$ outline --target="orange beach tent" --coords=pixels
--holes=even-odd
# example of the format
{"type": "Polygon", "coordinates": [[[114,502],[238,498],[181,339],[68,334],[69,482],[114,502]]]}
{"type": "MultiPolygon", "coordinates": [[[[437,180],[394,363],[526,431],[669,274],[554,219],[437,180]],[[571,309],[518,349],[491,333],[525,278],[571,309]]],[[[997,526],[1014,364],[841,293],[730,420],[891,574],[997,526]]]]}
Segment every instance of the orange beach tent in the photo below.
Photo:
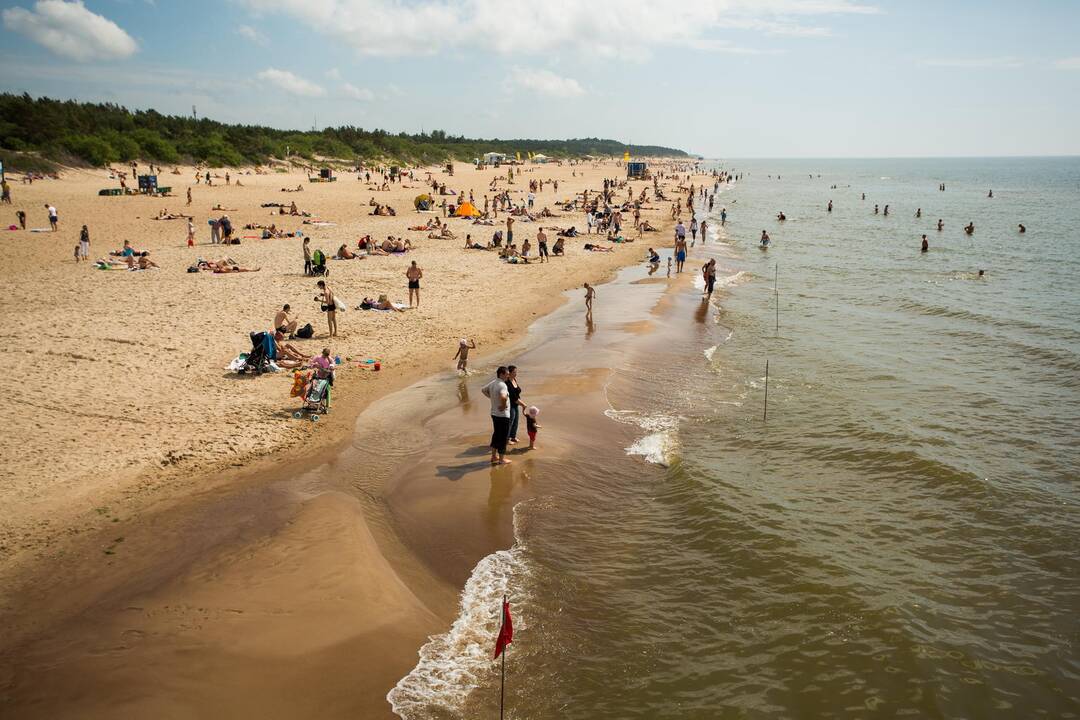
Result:
{"type": "Polygon", "coordinates": [[[482,215],[471,202],[466,201],[462,205],[458,207],[455,213],[454,212],[455,217],[476,217],[482,215]]]}

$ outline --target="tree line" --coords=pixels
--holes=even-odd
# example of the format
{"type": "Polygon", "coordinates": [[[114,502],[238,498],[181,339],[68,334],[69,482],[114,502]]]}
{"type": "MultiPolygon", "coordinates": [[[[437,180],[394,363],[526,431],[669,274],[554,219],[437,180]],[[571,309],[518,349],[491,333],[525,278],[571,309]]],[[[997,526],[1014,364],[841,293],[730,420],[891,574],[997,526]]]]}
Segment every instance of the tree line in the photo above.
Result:
{"type": "Polygon", "coordinates": [[[5,93],[0,94],[0,157],[10,169],[39,169],[50,162],[65,163],[80,162],[96,166],[139,159],[164,163],[200,163],[217,167],[262,164],[271,159],[299,158],[312,163],[317,157],[333,158],[343,162],[437,163],[449,160],[471,161],[487,152],[500,152],[509,155],[539,153],[555,158],[630,155],[652,157],[687,157],[687,153],[679,149],[648,145],[627,145],[610,139],[588,138],[561,140],[501,140],[452,136],[440,130],[417,134],[399,133],[345,126],[308,131],[282,130],[256,125],[225,124],[209,119],[164,115],[152,109],[132,111],[113,103],[89,103],[5,93]]]}

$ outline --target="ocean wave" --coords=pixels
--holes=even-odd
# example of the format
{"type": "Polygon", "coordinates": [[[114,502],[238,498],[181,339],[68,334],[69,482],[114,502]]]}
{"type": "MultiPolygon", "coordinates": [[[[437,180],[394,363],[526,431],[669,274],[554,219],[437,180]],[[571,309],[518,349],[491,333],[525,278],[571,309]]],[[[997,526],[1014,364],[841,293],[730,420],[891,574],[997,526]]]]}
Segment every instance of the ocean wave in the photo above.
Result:
{"type": "Polygon", "coordinates": [[[704,350],[704,355],[707,360],[711,362],[716,351],[718,346],[714,345],[704,350]]]}
{"type": "MultiPolygon", "coordinates": [[[[501,622],[501,601],[505,594],[516,608],[527,586],[527,572],[522,545],[519,538],[512,548],[495,552],[482,559],[473,570],[462,592],[458,617],[446,633],[432,636],[420,650],[418,664],[390,690],[386,698],[394,712],[405,720],[413,720],[430,717],[434,712],[461,713],[471,692],[477,688],[492,665],[492,653],[501,622]]],[[[527,618],[516,612],[514,618],[515,631],[527,627],[527,618]]],[[[514,509],[514,527],[517,534],[519,503],[514,509]]]]}
{"type": "Polygon", "coordinates": [[[739,271],[731,275],[718,278],[716,282],[716,286],[721,287],[735,287],[750,282],[754,278],[753,274],[747,271],[739,271]]]}
{"type": "Polygon", "coordinates": [[[626,454],[640,456],[647,462],[665,467],[669,467],[674,449],[674,434],[670,431],[663,431],[642,437],[626,448],[626,454]]]}
{"type": "Polygon", "coordinates": [[[665,467],[669,466],[678,448],[678,436],[677,431],[680,417],[658,414],[644,415],[631,411],[623,411],[610,409],[604,412],[606,416],[620,423],[636,425],[649,433],[625,448],[627,455],[640,456],[648,462],[665,467]]]}

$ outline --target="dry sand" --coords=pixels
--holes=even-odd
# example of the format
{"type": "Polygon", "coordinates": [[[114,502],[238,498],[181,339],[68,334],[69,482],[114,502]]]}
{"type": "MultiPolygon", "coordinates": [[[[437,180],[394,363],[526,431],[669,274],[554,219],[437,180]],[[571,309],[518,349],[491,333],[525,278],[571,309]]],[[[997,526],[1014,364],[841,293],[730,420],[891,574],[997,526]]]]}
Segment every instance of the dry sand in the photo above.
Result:
{"type": "MultiPolygon", "coordinates": [[[[567,240],[568,257],[546,264],[506,265],[490,252],[462,250],[465,232],[486,243],[495,228],[451,220],[457,240],[436,240],[406,228],[433,216],[412,212],[426,173],[385,193],[344,174],[335,183],[307,183],[305,174],[242,175],[244,187],[194,185],[194,204],[187,209],[183,196],[195,173],[186,168],[181,175],[161,175],[177,198],[98,197],[97,189],[116,185],[101,172],[68,172],[62,180],[13,185],[14,209],[26,209],[29,227],[48,227],[44,203],[58,207],[59,233],[4,232],[0,260],[4,281],[5,344],[24,367],[6,376],[0,495],[5,512],[0,524],[0,619],[13,630],[1,650],[8,661],[20,642],[19,661],[36,658],[46,670],[75,643],[103,643],[102,655],[116,660],[111,701],[99,707],[89,701],[98,691],[61,672],[36,674],[32,666],[0,668],[0,701],[9,692],[26,701],[62,689],[73,702],[86,703],[86,717],[107,716],[121,707],[184,717],[185,682],[163,680],[186,662],[188,682],[219,675],[243,694],[255,675],[281,660],[282,688],[310,686],[294,670],[301,655],[315,676],[351,657],[355,672],[369,672],[371,687],[355,695],[363,700],[276,706],[274,697],[234,706],[267,716],[322,709],[324,716],[345,715],[382,697],[425,636],[445,622],[456,589],[423,581],[414,561],[395,553],[392,529],[368,526],[374,511],[345,496],[316,498],[286,512],[234,501],[229,519],[207,526],[172,520],[176,507],[206,496],[293,472],[352,436],[352,421],[368,402],[423,376],[451,366],[459,336],[476,338],[479,354],[512,340],[534,319],[559,304],[562,290],[601,280],[619,266],[642,259],[647,245],[670,246],[669,202],[652,203],[642,216],[663,230],[609,254],[583,252],[584,238],[567,240]],[[380,359],[383,373],[344,366],[335,389],[335,412],[319,423],[291,420],[290,374],[239,377],[223,368],[248,345],[247,333],[269,328],[275,312],[285,302],[316,327],[316,339],[292,342],[312,355],[325,346],[341,357],[380,359]],[[249,221],[304,231],[327,254],[362,237],[409,236],[417,249],[407,255],[329,262],[331,287],[353,308],[364,295],[407,300],[405,270],[412,259],[424,269],[422,306],[404,313],[339,312],[340,337],[328,342],[312,278],[303,276],[300,239],[244,239],[249,221]],[[162,266],[154,272],[100,271],[71,257],[82,223],[89,225],[94,259],[130,240],[162,266]],[[124,647],[147,638],[160,640],[162,651],[139,656],[160,669],[163,684],[153,693],[116,702],[123,691],[124,647]],[[58,622],[135,595],[142,599],[134,620],[92,631],[55,633],[58,622]],[[225,205],[243,244],[226,248],[208,245],[212,205],[225,205]],[[166,549],[191,539],[186,553],[146,553],[120,567],[112,560],[121,541],[151,547],[158,532],[166,549]],[[196,258],[217,259],[226,254],[261,272],[223,275],[185,272],[196,258]],[[262,202],[291,202],[336,226],[317,229],[259,207],[262,202]],[[184,633],[194,627],[213,636],[218,653],[184,654],[184,633]],[[194,215],[199,246],[186,248],[186,222],[151,220],[162,207],[194,215]],[[258,538],[270,530],[275,542],[243,543],[245,515],[258,516],[258,538]],[[199,553],[216,543],[244,548],[242,558],[199,553]],[[398,217],[369,217],[371,197],[398,209],[398,217]],[[357,648],[386,647],[357,666],[357,648]],[[226,607],[237,597],[245,598],[241,613],[226,607]],[[318,589],[296,599],[297,588],[318,589]],[[280,192],[302,183],[303,193],[280,192]],[[84,580],[77,597],[69,587],[84,580]]],[[[509,189],[522,198],[531,178],[559,179],[558,194],[546,182],[536,209],[602,184],[602,177],[620,177],[620,168],[608,166],[528,166],[509,189]]],[[[506,173],[458,164],[454,176],[433,172],[453,190],[473,191],[479,206],[491,180],[506,173]]],[[[538,225],[585,228],[583,213],[536,222],[515,222],[515,240],[533,239],[538,225]]],[[[233,708],[225,690],[212,707],[233,708]]]]}

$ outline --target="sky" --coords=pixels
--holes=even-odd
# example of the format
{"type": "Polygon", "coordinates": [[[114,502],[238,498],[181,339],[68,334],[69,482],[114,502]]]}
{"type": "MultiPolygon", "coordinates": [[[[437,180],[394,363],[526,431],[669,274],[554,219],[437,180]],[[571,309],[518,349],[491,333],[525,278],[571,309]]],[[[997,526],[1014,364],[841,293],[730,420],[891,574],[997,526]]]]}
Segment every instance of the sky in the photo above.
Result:
{"type": "Polygon", "coordinates": [[[173,114],[197,113],[215,120],[301,129],[341,125],[411,132],[438,130],[469,137],[534,138],[600,137],[680,148],[707,157],[903,157],[1080,154],[1080,1],[909,0],[444,0],[0,0],[0,90],[100,102],[173,114]]]}

